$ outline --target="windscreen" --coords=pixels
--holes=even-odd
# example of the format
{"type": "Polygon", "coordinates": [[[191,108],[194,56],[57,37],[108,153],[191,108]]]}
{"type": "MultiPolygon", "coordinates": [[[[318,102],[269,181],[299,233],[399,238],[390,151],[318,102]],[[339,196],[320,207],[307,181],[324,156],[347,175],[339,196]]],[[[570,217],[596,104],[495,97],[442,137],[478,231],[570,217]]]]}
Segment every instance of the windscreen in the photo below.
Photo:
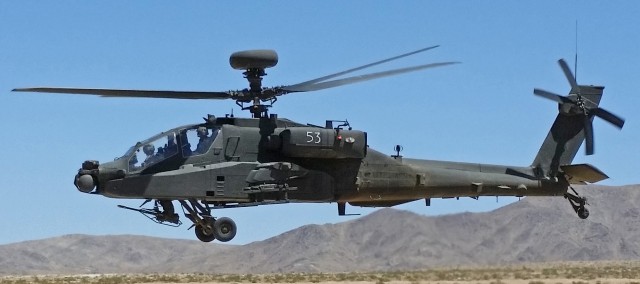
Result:
{"type": "Polygon", "coordinates": [[[178,146],[176,142],[176,134],[172,132],[150,141],[138,144],[133,154],[129,160],[129,172],[137,172],[149,167],[178,153],[178,146]]]}

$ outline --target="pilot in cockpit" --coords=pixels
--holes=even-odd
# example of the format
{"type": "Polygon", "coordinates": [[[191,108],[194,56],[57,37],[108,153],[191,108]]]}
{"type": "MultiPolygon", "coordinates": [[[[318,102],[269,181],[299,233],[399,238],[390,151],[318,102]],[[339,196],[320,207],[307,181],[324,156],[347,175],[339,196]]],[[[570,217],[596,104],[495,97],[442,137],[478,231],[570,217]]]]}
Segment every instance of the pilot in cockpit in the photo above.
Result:
{"type": "Polygon", "coordinates": [[[145,153],[146,157],[144,163],[145,166],[148,166],[158,161],[161,157],[158,156],[160,155],[155,155],[155,146],[151,144],[146,144],[143,148],[143,152],[145,153]]]}
{"type": "Polygon", "coordinates": [[[199,154],[202,154],[207,152],[214,138],[215,138],[214,135],[209,136],[208,128],[204,127],[198,127],[197,132],[197,136],[199,137],[199,141],[196,148],[195,152],[199,154]]]}
{"type": "Polygon", "coordinates": [[[177,144],[176,143],[175,135],[172,133],[167,136],[167,145],[166,143],[163,151],[165,156],[171,156],[172,154],[177,152],[178,148],[177,144]]]}

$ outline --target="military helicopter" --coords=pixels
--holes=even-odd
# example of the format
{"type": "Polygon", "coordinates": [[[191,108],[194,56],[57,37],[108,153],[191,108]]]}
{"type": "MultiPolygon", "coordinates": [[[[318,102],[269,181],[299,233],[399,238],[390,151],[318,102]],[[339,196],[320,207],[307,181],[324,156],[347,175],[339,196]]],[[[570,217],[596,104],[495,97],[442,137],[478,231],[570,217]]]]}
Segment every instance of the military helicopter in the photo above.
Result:
{"type": "Polygon", "coordinates": [[[230,58],[231,67],[242,71],[249,84],[249,89],[221,92],[202,92],[62,88],[20,88],[12,91],[99,95],[105,97],[133,97],[187,99],[230,99],[252,114],[252,118],[207,116],[202,123],[176,127],[136,143],[120,157],[106,163],[90,160],[84,161],[73,181],[79,191],[114,198],[146,200],[139,208],[119,207],[139,212],[158,223],[173,226],[182,224],[172,202],[177,201],[183,209],[184,215],[193,225],[197,238],[204,242],[233,240],[238,228],[232,219],[212,215],[215,209],[278,204],[294,202],[337,203],[338,215],[346,215],[346,204],[365,207],[387,207],[423,199],[428,207],[432,198],[449,198],[491,196],[564,196],[579,217],[584,219],[589,216],[586,200],[573,189],[572,184],[594,183],[609,178],[602,172],[589,164],[570,164],[586,139],[586,155],[594,154],[592,119],[599,117],[619,128],[624,127],[623,119],[599,107],[604,86],[578,85],[574,76],[564,60],[558,61],[571,86],[568,97],[535,88],[533,94],[558,102],[559,113],[531,166],[507,166],[404,158],[400,155],[401,147],[397,145],[395,155],[387,155],[368,147],[366,132],[352,129],[347,121],[327,120],[324,126],[302,124],[267,113],[280,96],[292,93],[313,91],[431,68],[451,65],[459,62],[440,62],[339,79],[342,75],[436,48],[432,46],[297,84],[275,87],[262,87],[265,69],[276,66],[279,58],[274,50],[252,50],[233,53],[230,58]]]}

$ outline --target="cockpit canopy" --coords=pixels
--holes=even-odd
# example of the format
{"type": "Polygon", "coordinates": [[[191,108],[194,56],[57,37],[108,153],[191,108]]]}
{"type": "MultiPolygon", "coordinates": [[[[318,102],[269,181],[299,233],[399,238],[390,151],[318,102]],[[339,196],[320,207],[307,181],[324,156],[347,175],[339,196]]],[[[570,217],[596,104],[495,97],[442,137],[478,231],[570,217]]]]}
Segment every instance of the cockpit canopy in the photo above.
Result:
{"type": "Polygon", "coordinates": [[[122,158],[128,159],[128,173],[134,173],[139,172],[153,165],[178,155],[184,158],[206,154],[209,150],[218,134],[219,129],[213,126],[207,125],[191,125],[183,128],[176,129],[161,133],[141,142],[130,148],[122,158]]]}

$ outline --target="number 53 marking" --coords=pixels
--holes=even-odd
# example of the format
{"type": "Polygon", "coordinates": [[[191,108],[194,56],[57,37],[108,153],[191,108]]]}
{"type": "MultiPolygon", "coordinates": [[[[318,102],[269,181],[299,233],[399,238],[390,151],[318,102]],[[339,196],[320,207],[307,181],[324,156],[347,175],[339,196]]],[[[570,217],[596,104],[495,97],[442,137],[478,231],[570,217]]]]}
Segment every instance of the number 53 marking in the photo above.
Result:
{"type": "Polygon", "coordinates": [[[309,139],[305,142],[310,143],[319,144],[321,141],[320,132],[316,132],[308,131],[306,133],[306,137],[309,139]]]}

